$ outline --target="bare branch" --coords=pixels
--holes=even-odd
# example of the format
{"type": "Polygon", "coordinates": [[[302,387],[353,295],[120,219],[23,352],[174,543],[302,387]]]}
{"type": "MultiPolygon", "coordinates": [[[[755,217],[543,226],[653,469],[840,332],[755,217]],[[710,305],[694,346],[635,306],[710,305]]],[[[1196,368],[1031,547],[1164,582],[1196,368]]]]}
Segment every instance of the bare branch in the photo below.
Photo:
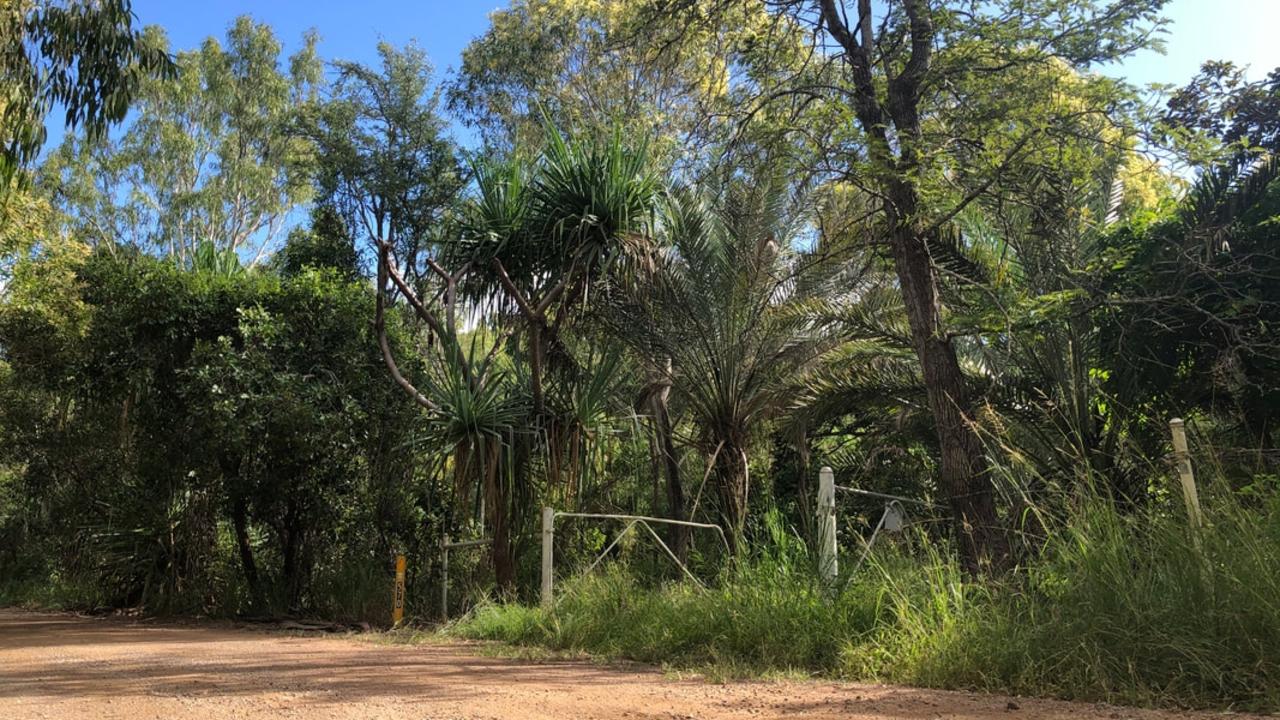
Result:
{"type": "Polygon", "coordinates": [[[389,250],[385,245],[380,248],[378,272],[378,286],[376,290],[375,330],[384,361],[395,382],[419,405],[430,410],[438,410],[438,406],[417,389],[401,372],[396,362],[387,336],[385,322],[385,310],[386,302],[384,290],[389,272],[389,250]]]}

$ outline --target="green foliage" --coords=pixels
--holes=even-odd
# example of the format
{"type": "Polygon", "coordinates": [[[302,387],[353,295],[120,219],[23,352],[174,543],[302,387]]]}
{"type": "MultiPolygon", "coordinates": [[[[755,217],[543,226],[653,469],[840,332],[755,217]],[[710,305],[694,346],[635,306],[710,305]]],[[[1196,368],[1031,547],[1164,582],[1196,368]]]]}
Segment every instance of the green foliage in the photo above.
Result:
{"type": "Polygon", "coordinates": [[[355,280],[361,277],[361,263],[351,234],[346,224],[334,209],[326,205],[319,205],[313,210],[309,227],[295,227],[290,233],[284,246],[272,257],[272,263],[284,277],[295,276],[309,269],[332,269],[345,279],[355,280]]]}
{"type": "MultiPolygon", "coordinates": [[[[1263,651],[1278,632],[1274,574],[1266,570],[1278,552],[1273,497],[1258,505],[1242,506],[1227,497],[1210,510],[1211,526],[1201,534],[1202,554],[1197,551],[1181,513],[1120,514],[1108,500],[1088,500],[1050,540],[1044,563],[1032,566],[1024,583],[1008,588],[970,588],[972,595],[952,594],[947,604],[898,603],[899,627],[879,637],[870,656],[876,675],[953,687],[997,688],[1080,699],[1100,698],[1134,703],[1273,708],[1279,700],[1272,690],[1279,667],[1263,651]]],[[[929,590],[936,600],[945,587],[932,577],[929,590]]]]}
{"type": "Polygon", "coordinates": [[[1247,82],[1243,69],[1229,62],[1211,61],[1203,64],[1197,76],[1170,97],[1161,128],[1176,142],[1190,145],[1193,149],[1207,141],[1212,148],[1221,151],[1209,157],[1223,156],[1238,166],[1256,159],[1262,154],[1280,149],[1280,72],[1274,70],[1263,81],[1247,82]]]}
{"type": "Polygon", "coordinates": [[[57,104],[64,108],[67,128],[82,128],[93,137],[103,137],[109,125],[123,120],[140,86],[150,76],[168,77],[173,71],[171,58],[134,27],[130,0],[109,0],[104,2],[40,0],[13,0],[0,9],[0,73],[6,92],[0,100],[0,188],[6,193],[16,173],[36,157],[46,138],[45,118],[57,104]]]}
{"type": "Polygon", "coordinates": [[[432,68],[423,50],[413,43],[401,49],[384,42],[378,45],[379,66],[372,67],[352,62],[335,63],[336,77],[321,97],[309,99],[303,110],[299,128],[315,145],[317,156],[316,186],[322,203],[341,218],[349,232],[372,240],[392,243],[410,271],[423,272],[426,259],[445,238],[441,232],[452,204],[464,181],[455,146],[445,133],[445,124],[439,112],[439,92],[432,86],[432,68]]]}
{"type": "Polygon", "coordinates": [[[1104,306],[1103,348],[1118,359],[1106,377],[1109,390],[1138,421],[1153,415],[1202,413],[1237,425],[1247,447],[1271,448],[1280,393],[1280,363],[1273,337],[1280,315],[1280,296],[1270,278],[1280,266],[1275,240],[1275,223],[1280,214],[1280,163],[1270,156],[1247,169],[1228,165],[1206,171],[1173,216],[1147,227],[1120,229],[1107,239],[1105,259],[1114,265],[1098,289],[1118,301],[1104,306]]]}
{"type": "MultiPolygon", "coordinates": [[[[3,524],[47,544],[48,564],[30,569],[39,580],[58,574],[69,582],[98,588],[96,603],[191,611],[237,612],[259,603],[298,610],[325,604],[310,594],[312,578],[346,571],[334,563],[350,562],[386,571],[386,562],[416,534],[411,495],[389,495],[386,480],[409,472],[395,448],[404,441],[405,411],[378,372],[380,362],[365,320],[372,306],[372,292],[329,271],[307,271],[286,279],[240,268],[225,254],[187,272],[145,255],[97,252],[75,269],[82,319],[5,305],[0,330],[10,371],[3,388],[15,401],[5,405],[6,456],[18,470],[11,480],[29,502],[7,512],[3,524]],[[340,558],[328,554],[337,545],[351,554],[340,558]],[[355,516],[370,522],[343,528],[355,516]],[[74,517],[66,532],[50,531],[74,517]]],[[[61,287],[42,288],[54,302],[61,287]]]]}
{"type": "Polygon", "coordinates": [[[1274,566],[1280,551],[1274,494],[1247,506],[1225,499],[1211,508],[1198,555],[1183,517],[1161,511],[1125,516],[1102,498],[1085,499],[1048,540],[1041,558],[1022,573],[995,584],[966,577],[949,551],[922,536],[897,550],[877,550],[878,557],[832,595],[822,590],[802,557],[760,557],[724,574],[709,590],[684,582],[649,588],[621,567],[565,582],[552,611],[505,605],[482,606],[451,630],[464,636],[639,660],[729,676],[797,672],[846,678],[1164,706],[1275,708],[1280,701],[1274,690],[1280,666],[1268,649],[1279,639],[1280,615],[1274,566]]]}
{"type": "MultiPolygon", "coordinates": [[[[269,27],[242,16],[227,30],[225,45],[211,37],[198,49],[177,53],[177,75],[141,83],[135,108],[136,116],[117,138],[70,135],[42,168],[40,182],[51,187],[70,230],[86,241],[102,244],[125,244],[168,255],[181,264],[190,265],[202,242],[242,254],[247,265],[255,265],[275,245],[291,210],[313,194],[309,170],[313,160],[311,146],[293,130],[303,101],[314,96],[321,78],[321,64],[315,52],[316,36],[308,35],[284,68],[280,42],[269,27]]],[[[168,44],[160,30],[149,27],[148,41],[160,47],[168,44]]]]}
{"type": "Polygon", "coordinates": [[[663,207],[656,232],[671,252],[658,258],[643,283],[638,283],[605,314],[618,336],[646,360],[669,359],[664,378],[688,415],[695,433],[693,442],[714,474],[720,518],[736,549],[744,531],[750,487],[748,455],[766,423],[785,408],[793,379],[815,361],[824,348],[824,337],[797,308],[808,298],[806,291],[822,292],[821,283],[805,289],[789,282],[789,273],[806,259],[793,248],[804,216],[788,212],[784,191],[766,179],[753,186],[747,182],[729,187],[725,211],[717,212],[693,192],[675,191],[663,207]]]}
{"type": "MultiPolygon", "coordinates": [[[[717,536],[669,529],[669,546],[709,587],[673,583],[669,557],[613,520],[567,519],[557,528],[556,566],[567,576],[605,551],[614,569],[572,580],[553,610],[488,605],[459,627],[461,633],[735,673],[796,672],[1158,704],[1277,707],[1276,508],[1277,369],[1275,86],[1214,63],[1174,98],[1155,127],[1131,87],[1090,70],[1153,43],[1161,0],[1019,0],[887,3],[868,26],[842,27],[841,3],[515,0],[468,49],[447,100],[480,131],[486,148],[464,165],[441,112],[442,91],[421,48],[380,45],[374,66],[338,61],[326,78],[311,34],[287,61],[272,30],[246,18],[178,59],[176,75],[148,78],[140,52],[164,46],[160,30],[134,34],[118,2],[6,5],[4,41],[31,52],[39,31],[80,33],[91,20],[136,65],[120,79],[88,35],[85,70],[113,77],[104,106],[85,94],[72,59],[17,57],[108,121],[136,96],[131,122],[108,138],[88,114],[29,187],[12,183],[0,220],[0,601],[197,613],[309,613],[382,622],[394,555],[408,554],[410,616],[434,615],[440,538],[491,540],[451,559],[454,611],[498,590],[504,601],[533,595],[538,507],[719,522],[733,546],[727,559],[717,536]],[[842,484],[949,504],[903,540],[890,539],[839,589],[820,588],[808,553],[817,467],[833,465],[842,484]],[[1188,416],[1198,473],[1224,478],[1205,488],[1210,525],[1190,543],[1167,475],[1168,416],[1188,416]],[[1163,133],[1201,173],[1187,188],[1134,148],[1163,133]],[[293,221],[314,197],[309,224],[293,221]]],[[[872,530],[876,507],[844,499],[846,555],[872,530]]]]}
{"type": "Polygon", "coordinates": [[[196,247],[191,259],[191,272],[224,276],[233,276],[243,271],[238,257],[234,250],[230,248],[219,249],[216,245],[208,241],[203,241],[196,247]]]}
{"type": "Polygon", "coordinates": [[[482,161],[476,165],[477,194],[465,209],[462,231],[465,256],[485,264],[497,258],[523,293],[536,294],[561,282],[576,282],[580,273],[588,282],[598,280],[602,271],[612,263],[623,263],[648,250],[641,235],[650,223],[661,184],[652,170],[646,142],[625,139],[619,130],[602,140],[581,136],[565,137],[556,128],[548,127],[545,148],[531,163],[517,159],[482,161]]]}
{"type": "Polygon", "coordinates": [[[710,141],[728,132],[725,116],[736,99],[733,91],[750,84],[758,74],[791,72],[804,63],[801,34],[781,32],[770,24],[765,7],[735,3],[723,17],[682,24],[665,17],[654,23],[650,15],[659,4],[622,0],[518,0],[490,15],[490,28],[464,48],[459,73],[448,90],[449,108],[467,124],[478,129],[487,147],[501,149],[540,147],[549,139],[542,127],[547,120],[582,137],[604,139],[619,126],[630,136],[654,138],[653,154],[662,164],[694,164],[715,154],[710,141]]]}

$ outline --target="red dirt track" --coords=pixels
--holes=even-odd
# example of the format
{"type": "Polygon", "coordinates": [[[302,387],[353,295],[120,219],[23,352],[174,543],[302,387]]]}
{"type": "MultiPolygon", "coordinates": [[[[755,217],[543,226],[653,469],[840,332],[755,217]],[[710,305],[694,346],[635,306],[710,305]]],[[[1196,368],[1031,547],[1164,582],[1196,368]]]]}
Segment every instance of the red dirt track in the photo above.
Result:
{"type": "Polygon", "coordinates": [[[671,680],[658,671],[608,667],[584,662],[529,662],[481,656],[466,644],[386,645],[340,636],[301,637],[223,624],[168,624],[0,609],[0,720],[148,719],[208,720],[269,718],[419,720],[628,718],[633,720],[703,718],[714,720],[776,718],[920,720],[999,720],[1054,718],[1162,720],[1216,717],[1212,715],[1151,712],[1106,706],[830,682],[765,682],[713,684],[695,680],[671,680]]]}

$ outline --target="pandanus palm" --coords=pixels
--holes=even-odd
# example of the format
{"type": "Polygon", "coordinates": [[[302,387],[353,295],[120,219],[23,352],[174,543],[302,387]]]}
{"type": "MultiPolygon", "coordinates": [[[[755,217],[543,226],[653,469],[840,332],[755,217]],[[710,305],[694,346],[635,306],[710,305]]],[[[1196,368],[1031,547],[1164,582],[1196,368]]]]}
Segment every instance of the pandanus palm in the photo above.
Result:
{"type": "Polygon", "coordinates": [[[566,346],[565,337],[599,287],[609,286],[619,274],[626,275],[637,260],[649,256],[650,241],[646,229],[660,185],[648,169],[644,145],[631,146],[617,133],[604,140],[576,141],[551,130],[543,154],[530,165],[513,160],[483,163],[476,171],[478,193],[466,216],[462,259],[476,269],[467,290],[476,301],[490,304],[499,323],[516,330],[523,342],[513,341],[508,348],[528,366],[534,426],[544,437],[552,477],[576,484],[581,475],[574,467],[582,453],[581,442],[592,433],[581,413],[581,398],[592,395],[593,374],[581,366],[566,346]],[[557,390],[557,401],[548,406],[548,389],[557,390]]]}
{"type": "Polygon", "coordinates": [[[479,489],[486,499],[487,523],[493,535],[493,563],[499,585],[509,591],[515,579],[514,541],[523,512],[533,505],[535,454],[545,451],[551,480],[577,484],[583,473],[561,470],[590,455],[582,445],[594,438],[598,403],[582,401],[601,393],[590,372],[580,372],[565,346],[563,335],[595,285],[646,241],[641,229],[659,186],[646,170],[643,149],[630,149],[617,134],[606,142],[575,143],[553,132],[544,153],[534,162],[484,160],[475,167],[477,192],[463,206],[461,236],[441,257],[426,259],[432,278],[439,287],[434,299],[423,300],[398,268],[391,243],[379,246],[379,287],[393,291],[379,295],[377,323],[386,365],[396,382],[427,411],[437,439],[449,452],[461,497],[479,489]],[[412,381],[400,370],[384,329],[387,297],[403,297],[429,330],[433,344],[423,381],[412,381]],[[462,342],[457,321],[463,312],[479,319],[493,341],[484,350],[462,342]],[[548,374],[566,402],[556,404],[571,411],[548,413],[548,374]]]}
{"type": "Polygon", "coordinates": [[[451,274],[430,258],[427,264],[443,287],[437,301],[424,302],[398,269],[392,242],[379,242],[378,283],[375,325],[384,360],[392,377],[427,413],[432,442],[442,449],[453,469],[457,498],[473,497],[477,492],[485,499],[486,523],[492,535],[492,562],[498,586],[506,593],[515,589],[515,543],[521,512],[528,506],[527,487],[516,459],[519,448],[515,435],[526,412],[518,383],[496,357],[502,337],[494,338],[487,348],[479,342],[480,334],[472,332],[470,342],[464,341],[458,330],[458,315],[467,310],[459,301],[457,286],[466,276],[468,265],[451,274]],[[421,378],[413,381],[401,371],[386,330],[387,296],[392,292],[403,298],[430,333],[433,351],[425,354],[421,378]]]}

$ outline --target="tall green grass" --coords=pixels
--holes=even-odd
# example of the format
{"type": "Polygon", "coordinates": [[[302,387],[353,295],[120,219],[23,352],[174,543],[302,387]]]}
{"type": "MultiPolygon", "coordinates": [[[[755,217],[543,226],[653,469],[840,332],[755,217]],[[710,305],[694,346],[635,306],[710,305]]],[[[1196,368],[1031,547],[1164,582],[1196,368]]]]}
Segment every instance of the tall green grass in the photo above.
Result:
{"type": "Polygon", "coordinates": [[[834,594],[821,589],[803,560],[762,557],[722,576],[712,589],[681,582],[650,589],[619,569],[566,582],[554,607],[546,611],[513,605],[486,605],[453,628],[458,634],[735,675],[792,672],[950,688],[969,688],[1144,705],[1280,709],[1280,503],[1273,498],[1247,507],[1227,499],[1207,509],[1208,526],[1199,533],[1199,550],[1183,517],[1175,513],[1122,514],[1100,499],[1083,502],[1057,527],[1034,562],[998,582],[966,577],[945,548],[920,538],[909,551],[883,552],[834,594]]]}

